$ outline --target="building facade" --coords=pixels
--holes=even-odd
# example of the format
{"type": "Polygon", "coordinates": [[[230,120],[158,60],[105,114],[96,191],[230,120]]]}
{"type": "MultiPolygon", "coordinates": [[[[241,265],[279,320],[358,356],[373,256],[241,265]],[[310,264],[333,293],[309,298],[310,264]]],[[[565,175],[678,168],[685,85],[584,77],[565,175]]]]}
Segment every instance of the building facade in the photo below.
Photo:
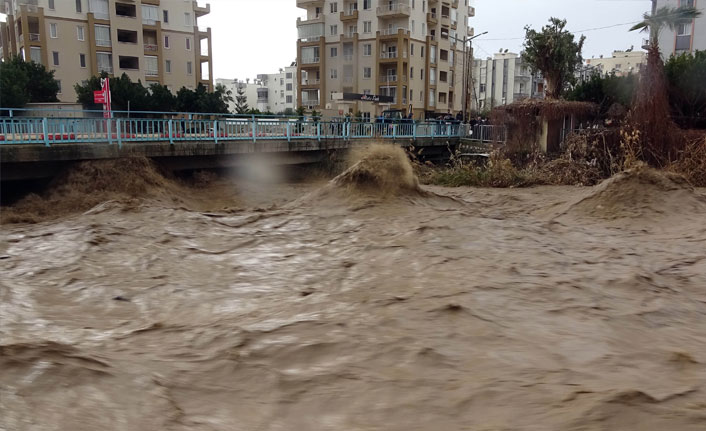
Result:
{"type": "Polygon", "coordinates": [[[387,109],[411,110],[416,119],[434,113],[458,112],[462,109],[464,46],[463,39],[474,34],[468,19],[476,14],[469,0],[296,0],[298,7],[306,10],[306,19],[298,19],[297,66],[297,105],[335,115],[361,112],[364,117],[374,117],[387,109]],[[361,100],[364,96],[384,96],[380,103],[361,100]]]}
{"type": "Polygon", "coordinates": [[[597,73],[604,77],[608,75],[625,76],[635,73],[639,73],[641,66],[647,62],[647,53],[644,51],[614,51],[611,57],[604,57],[585,59],[585,66],[581,72],[589,75],[597,73]]]}
{"type": "MultiPolygon", "coordinates": [[[[689,6],[694,7],[701,11],[702,15],[688,23],[679,25],[674,31],[668,28],[662,29],[658,41],[661,53],[666,59],[674,54],[691,53],[698,50],[706,50],[706,0],[653,0],[653,12],[662,7],[670,7],[689,6]]],[[[649,41],[645,40],[642,47],[646,49],[649,41]]]]}
{"type": "MultiPolygon", "coordinates": [[[[297,87],[296,82],[297,66],[294,65],[280,69],[279,73],[269,74],[259,74],[256,79],[252,80],[226,79],[217,79],[216,83],[224,86],[232,92],[232,97],[235,99],[239,88],[243,90],[242,91],[246,97],[249,108],[259,109],[262,112],[271,112],[277,114],[283,113],[288,110],[294,111],[297,107],[296,100],[297,87]]],[[[231,112],[235,112],[235,101],[229,103],[231,112]]]]}
{"type": "Polygon", "coordinates": [[[140,80],[146,85],[157,82],[167,86],[175,93],[182,87],[194,88],[200,83],[213,90],[211,28],[202,31],[198,27],[198,18],[210,13],[210,5],[201,6],[195,1],[173,0],[0,0],[0,13],[8,14],[6,22],[0,24],[0,58],[7,59],[15,55],[40,63],[53,70],[61,88],[58,98],[64,102],[74,102],[77,98],[72,86],[104,71],[116,77],[125,73],[134,81],[140,80]]]}
{"type": "Polygon", "coordinates": [[[495,54],[492,58],[473,60],[473,84],[472,107],[474,111],[483,111],[497,106],[504,105],[530,98],[544,98],[544,80],[538,75],[532,73],[528,65],[524,64],[520,54],[504,52],[495,54]]]}

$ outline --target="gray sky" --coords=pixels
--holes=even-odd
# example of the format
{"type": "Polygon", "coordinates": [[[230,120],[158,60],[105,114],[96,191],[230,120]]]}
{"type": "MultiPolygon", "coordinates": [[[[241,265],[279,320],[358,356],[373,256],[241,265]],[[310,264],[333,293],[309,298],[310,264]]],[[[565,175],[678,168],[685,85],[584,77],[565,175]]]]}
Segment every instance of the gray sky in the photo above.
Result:
{"type": "MultiPolygon", "coordinates": [[[[569,30],[574,31],[624,24],[619,26],[583,32],[587,37],[583,54],[585,58],[602,55],[609,55],[613,50],[626,49],[633,45],[639,50],[643,34],[627,32],[631,24],[640,20],[643,13],[650,10],[651,0],[475,0],[476,16],[470,22],[478,34],[486,30],[490,33],[476,39],[474,43],[476,57],[486,57],[502,48],[518,53],[521,49],[526,24],[538,29],[552,16],[567,19],[569,30]]],[[[259,73],[272,73],[296,60],[296,18],[305,15],[305,10],[296,8],[296,0],[199,0],[200,4],[211,3],[211,13],[199,20],[200,27],[213,27],[214,78],[253,78],[259,73]]]]}

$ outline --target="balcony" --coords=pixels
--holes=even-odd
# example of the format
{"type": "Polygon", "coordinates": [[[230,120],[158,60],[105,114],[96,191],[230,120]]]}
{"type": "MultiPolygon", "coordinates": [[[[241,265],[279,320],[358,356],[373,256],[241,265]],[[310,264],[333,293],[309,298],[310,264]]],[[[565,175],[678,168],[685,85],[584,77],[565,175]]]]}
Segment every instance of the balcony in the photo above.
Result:
{"type": "Polygon", "coordinates": [[[432,12],[428,12],[427,15],[427,20],[428,24],[432,25],[436,25],[438,22],[437,14],[432,12]]]}
{"type": "Polygon", "coordinates": [[[316,78],[310,78],[312,79],[307,78],[303,78],[301,84],[303,86],[316,86],[320,85],[320,79],[316,78]]]}
{"type": "Polygon", "coordinates": [[[313,57],[309,58],[303,58],[302,60],[302,64],[317,64],[320,62],[320,58],[318,57],[313,57]]]}
{"type": "Polygon", "coordinates": [[[305,106],[319,106],[319,99],[302,99],[302,105],[305,106]]]}
{"type": "Polygon", "coordinates": [[[400,53],[397,51],[390,51],[388,52],[381,52],[380,55],[380,59],[382,60],[404,58],[406,60],[407,56],[406,52],[400,53]]]}
{"type": "Polygon", "coordinates": [[[352,62],[353,60],[353,55],[351,54],[344,54],[344,56],[343,57],[345,62],[352,62]]]}
{"type": "Polygon", "coordinates": [[[301,18],[297,18],[297,27],[300,27],[313,24],[324,24],[324,15],[322,14],[317,17],[313,18],[310,18],[303,20],[301,18]]]}
{"type": "Polygon", "coordinates": [[[148,69],[145,71],[145,75],[148,77],[155,77],[159,76],[159,73],[157,69],[148,69]]]}
{"type": "Polygon", "coordinates": [[[306,9],[312,7],[319,6],[323,7],[324,5],[324,0],[297,0],[295,5],[299,8],[303,8],[306,9]]]}
{"type": "Polygon", "coordinates": [[[359,16],[359,14],[358,10],[352,10],[354,11],[350,11],[340,12],[340,19],[342,22],[353,21],[357,21],[359,16]]]}
{"type": "Polygon", "coordinates": [[[384,5],[377,8],[377,16],[380,18],[393,18],[410,17],[411,11],[409,4],[395,3],[391,4],[384,5]]]}
{"type": "Polygon", "coordinates": [[[206,6],[205,7],[199,6],[197,1],[193,1],[193,7],[194,13],[197,18],[205,15],[210,14],[210,4],[206,4],[206,6]]]}
{"type": "Polygon", "coordinates": [[[29,41],[32,42],[40,42],[40,38],[41,38],[39,33],[29,33],[29,41]]]}
{"type": "Polygon", "coordinates": [[[468,16],[470,17],[474,17],[475,15],[475,8],[473,6],[469,6],[468,9],[468,16]]]}
{"type": "Polygon", "coordinates": [[[383,84],[395,84],[399,82],[404,83],[406,83],[408,79],[406,75],[402,75],[401,77],[395,74],[396,75],[386,75],[384,74],[379,76],[379,82],[383,84]]]}
{"type": "Polygon", "coordinates": [[[157,52],[158,50],[158,44],[146,43],[144,45],[144,51],[147,52],[157,52]]]}
{"type": "Polygon", "coordinates": [[[467,35],[470,36],[474,36],[475,32],[474,33],[474,28],[472,27],[468,27],[467,31],[467,35]]]}
{"type": "Polygon", "coordinates": [[[642,40],[642,46],[641,46],[643,50],[647,50],[650,48],[651,42],[649,39],[645,38],[643,39],[642,40]]]}
{"type": "Polygon", "coordinates": [[[397,37],[400,32],[405,33],[408,31],[406,28],[398,27],[399,28],[385,29],[378,31],[378,36],[388,38],[393,37],[397,37]]]}

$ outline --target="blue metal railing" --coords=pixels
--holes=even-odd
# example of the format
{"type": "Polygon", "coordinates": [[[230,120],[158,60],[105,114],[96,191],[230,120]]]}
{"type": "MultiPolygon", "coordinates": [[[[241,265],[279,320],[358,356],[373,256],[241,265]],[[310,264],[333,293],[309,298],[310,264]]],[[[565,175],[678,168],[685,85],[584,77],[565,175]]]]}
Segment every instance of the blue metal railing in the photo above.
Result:
{"type": "Polygon", "coordinates": [[[104,143],[121,145],[131,142],[168,142],[172,144],[184,141],[208,141],[215,142],[241,140],[247,141],[314,139],[319,140],[342,139],[346,140],[368,138],[389,139],[446,138],[467,136],[467,129],[463,125],[447,122],[419,122],[381,123],[354,122],[340,119],[324,120],[313,119],[252,116],[248,117],[218,116],[206,119],[203,114],[193,114],[201,118],[64,118],[42,117],[0,117],[0,144],[41,144],[47,146],[59,143],[104,143]]]}

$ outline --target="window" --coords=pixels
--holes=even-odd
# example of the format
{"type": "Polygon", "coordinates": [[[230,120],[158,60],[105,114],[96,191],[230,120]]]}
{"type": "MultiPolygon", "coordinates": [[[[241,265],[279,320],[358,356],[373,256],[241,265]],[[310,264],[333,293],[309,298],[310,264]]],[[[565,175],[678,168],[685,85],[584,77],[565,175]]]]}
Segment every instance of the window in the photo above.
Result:
{"type": "Polygon", "coordinates": [[[145,56],[145,76],[159,76],[158,67],[158,57],[154,56],[145,56]]]}
{"type": "Polygon", "coordinates": [[[171,60],[166,60],[165,63],[165,72],[167,73],[171,73],[171,60]]]}
{"type": "Polygon", "coordinates": [[[419,99],[421,103],[422,102],[423,104],[424,100],[424,92],[422,91],[420,91],[420,95],[419,99]]]}
{"type": "Polygon", "coordinates": [[[83,26],[77,26],[77,40],[82,41],[86,40],[85,39],[85,30],[83,26]]]}
{"type": "Polygon", "coordinates": [[[53,65],[55,66],[59,66],[59,52],[54,51],[53,53],[52,51],[53,61],[53,65]]]}
{"type": "Polygon", "coordinates": [[[41,64],[41,48],[39,47],[30,47],[30,60],[38,64],[41,64]]]}
{"type": "Polygon", "coordinates": [[[84,54],[79,54],[80,62],[80,67],[82,68],[86,68],[86,55],[84,54]]]}
{"type": "Polygon", "coordinates": [[[293,103],[293,96],[291,95],[287,95],[286,98],[286,103],[289,104],[293,103]]]}
{"type": "Polygon", "coordinates": [[[185,40],[186,46],[186,50],[189,51],[191,50],[191,39],[187,37],[185,40]]]}
{"type": "Polygon", "coordinates": [[[50,10],[55,10],[55,0],[49,0],[49,6],[48,6],[50,10]]]}
{"type": "Polygon", "coordinates": [[[98,52],[96,56],[98,71],[101,72],[113,73],[112,58],[112,54],[108,53],[104,53],[98,52]]]}
{"type": "Polygon", "coordinates": [[[89,0],[89,11],[93,13],[95,18],[98,19],[106,20],[110,19],[109,6],[108,0],[89,0]]]}
{"type": "Polygon", "coordinates": [[[150,25],[155,25],[159,20],[159,9],[157,6],[149,5],[142,5],[142,20],[143,24],[150,25]]]}
{"type": "Polygon", "coordinates": [[[132,18],[137,18],[137,10],[136,5],[132,4],[119,3],[115,2],[115,11],[117,16],[132,18]]]}
{"type": "Polygon", "coordinates": [[[170,47],[170,41],[169,36],[164,36],[164,47],[165,49],[169,49],[170,47]]]}
{"type": "Polygon", "coordinates": [[[62,93],[62,89],[61,80],[56,80],[58,88],[58,94],[61,94],[62,93]]]}
{"type": "Polygon", "coordinates": [[[330,57],[335,58],[333,57],[337,57],[337,47],[332,47],[330,50],[330,57]]]}
{"type": "Polygon", "coordinates": [[[189,26],[193,26],[192,18],[191,13],[187,12],[185,12],[184,15],[184,25],[188,27],[189,26]]]}
{"type": "Polygon", "coordinates": [[[690,36],[692,32],[692,23],[690,22],[688,23],[681,23],[677,25],[677,36],[690,36]]]}
{"type": "Polygon", "coordinates": [[[287,72],[289,73],[286,73],[286,79],[291,79],[293,78],[293,74],[291,72],[287,72]]]}
{"type": "Polygon", "coordinates": [[[58,31],[57,24],[55,23],[51,23],[50,26],[50,37],[53,38],[58,38],[58,31]]]}
{"type": "Polygon", "coordinates": [[[364,44],[363,47],[363,55],[366,56],[371,56],[372,54],[372,44],[364,44]]]}
{"type": "Polygon", "coordinates": [[[76,11],[77,13],[81,13],[82,11],[82,1],[80,0],[76,0],[76,11]]]}
{"type": "Polygon", "coordinates": [[[337,79],[337,68],[336,70],[335,68],[330,70],[330,75],[331,79],[337,79]]]}
{"type": "Polygon", "coordinates": [[[291,91],[293,90],[293,86],[292,83],[287,83],[286,85],[286,89],[287,91],[291,91]]]}
{"type": "Polygon", "coordinates": [[[364,33],[371,33],[372,31],[372,22],[370,21],[364,21],[364,33]]]}
{"type": "Polygon", "coordinates": [[[372,0],[363,0],[363,9],[366,10],[370,10],[371,8],[371,6],[372,0]]]}
{"type": "Polygon", "coordinates": [[[423,45],[421,48],[421,57],[424,58],[425,51],[425,47],[423,45]]]}
{"type": "Polygon", "coordinates": [[[412,2],[412,9],[416,8],[415,7],[415,0],[412,0],[411,4],[412,2]]]}
{"type": "Polygon", "coordinates": [[[414,33],[415,31],[415,20],[412,20],[411,23],[411,32],[414,33]]]}
{"type": "Polygon", "coordinates": [[[369,79],[371,78],[372,70],[370,67],[364,67],[363,70],[363,78],[365,79],[369,79]]]}
{"type": "Polygon", "coordinates": [[[169,15],[168,10],[163,10],[163,22],[165,23],[169,23],[169,15]]]}
{"type": "Polygon", "coordinates": [[[425,69],[420,69],[420,76],[421,80],[424,80],[425,73],[425,69]]]}
{"type": "Polygon", "coordinates": [[[187,74],[192,76],[193,72],[192,62],[188,61],[190,62],[187,62],[187,74]]]}
{"type": "Polygon", "coordinates": [[[336,2],[332,2],[330,5],[330,10],[332,14],[334,14],[338,12],[338,7],[337,9],[338,3],[336,2]]]}
{"type": "Polygon", "coordinates": [[[119,69],[135,70],[139,70],[139,60],[137,57],[129,56],[119,56],[119,69]]]}
{"type": "Polygon", "coordinates": [[[410,45],[410,55],[413,56],[414,54],[414,45],[412,42],[410,45]]]}
{"type": "Polygon", "coordinates": [[[330,28],[330,35],[333,35],[331,36],[338,34],[337,27],[337,25],[331,25],[330,28]]]}
{"type": "Polygon", "coordinates": [[[440,71],[439,74],[439,81],[442,82],[447,82],[448,76],[447,72],[443,71],[440,71]]]}
{"type": "Polygon", "coordinates": [[[410,67],[410,79],[413,79],[414,77],[414,68],[412,67],[410,67]]]}
{"type": "Polygon", "coordinates": [[[426,0],[423,0],[422,3],[422,11],[425,12],[426,12],[426,0]]]}

